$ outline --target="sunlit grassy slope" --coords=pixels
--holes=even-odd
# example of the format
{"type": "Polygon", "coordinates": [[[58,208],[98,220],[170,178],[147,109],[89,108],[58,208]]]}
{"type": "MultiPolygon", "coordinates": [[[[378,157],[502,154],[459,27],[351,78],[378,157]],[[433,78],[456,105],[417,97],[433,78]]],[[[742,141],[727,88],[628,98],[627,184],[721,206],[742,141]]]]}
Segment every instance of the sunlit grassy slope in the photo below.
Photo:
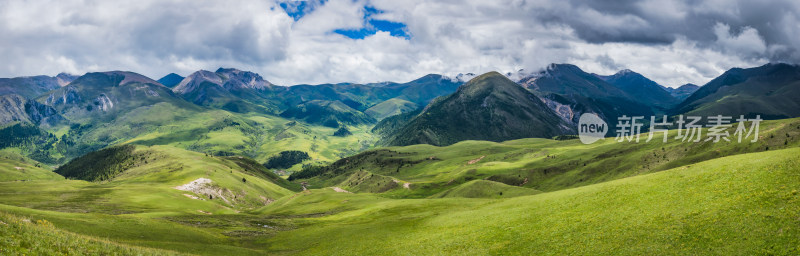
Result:
{"type": "MultiPolygon", "coordinates": [[[[285,196],[254,212],[238,214],[230,211],[218,211],[211,215],[187,211],[202,206],[185,203],[176,209],[178,197],[154,185],[137,187],[138,192],[161,195],[157,205],[143,201],[117,200],[133,193],[120,184],[116,196],[94,201],[91,194],[56,196],[47,192],[81,187],[96,192],[108,184],[87,184],[75,181],[62,182],[61,188],[54,187],[54,183],[2,182],[3,203],[43,209],[48,207],[25,204],[34,201],[51,204],[60,200],[83,206],[68,213],[0,205],[0,210],[21,218],[49,221],[57,229],[103,238],[111,242],[209,255],[230,254],[411,254],[685,254],[797,254],[800,241],[800,195],[797,190],[800,185],[800,149],[794,148],[726,157],[650,174],[560,191],[503,199],[446,198],[442,199],[392,199],[373,194],[356,194],[335,192],[331,189],[316,189],[285,196]],[[121,202],[118,207],[131,208],[137,204],[150,206],[145,212],[129,214],[102,211],[117,201],[121,202]],[[12,193],[25,198],[24,202],[8,199],[12,193]],[[104,202],[98,210],[88,206],[104,202]]],[[[138,179],[121,177],[120,183],[133,183],[138,179]]],[[[23,250],[5,244],[4,250],[23,250]]],[[[65,207],[50,210],[70,211],[65,207]]]]}
{"type": "Polygon", "coordinates": [[[102,239],[77,234],[57,229],[52,223],[46,220],[22,218],[4,213],[0,213],[0,250],[0,254],[9,255],[131,255],[183,255],[176,252],[152,249],[121,244],[102,239]]]}
{"type": "MultiPolygon", "coordinates": [[[[423,145],[383,148],[372,150],[336,162],[314,176],[296,179],[308,183],[313,187],[339,186],[344,187],[350,186],[354,175],[377,175],[411,184],[407,190],[397,186],[385,192],[386,196],[405,198],[418,198],[431,196],[453,188],[468,181],[484,179],[544,191],[551,191],[593,184],[643,174],[655,172],[730,155],[796,147],[800,144],[800,119],[785,119],[761,123],[758,142],[750,142],[752,137],[745,139],[740,144],[734,136],[730,142],[720,141],[686,142],[674,139],[678,132],[674,130],[670,131],[667,143],[662,142],[663,134],[655,133],[652,141],[645,142],[649,134],[642,134],[639,142],[616,142],[612,137],[589,145],[582,144],[578,139],[562,141],[543,139],[523,139],[499,143],[482,141],[465,141],[446,147],[423,145]]],[[[363,180],[358,186],[371,186],[363,182],[380,182],[380,180],[363,180]]]]}
{"type": "Polygon", "coordinates": [[[288,253],[315,254],[404,254],[423,255],[434,254],[483,255],[487,254],[554,255],[577,254],[604,255],[657,255],[716,254],[720,255],[785,254],[800,254],[800,192],[800,149],[783,150],[726,157],[660,172],[572,189],[502,200],[471,199],[401,200],[384,199],[369,195],[335,193],[328,189],[312,191],[290,199],[283,199],[262,209],[262,213],[292,216],[312,216],[316,213],[326,215],[307,219],[303,227],[275,236],[266,243],[269,249],[288,253]]]}
{"type": "Polygon", "coordinates": [[[11,149],[6,149],[1,151],[0,152],[0,182],[7,181],[38,180],[62,180],[64,178],[55,173],[47,166],[22,156],[11,149]]]}
{"type": "MultiPolygon", "coordinates": [[[[357,153],[373,145],[374,139],[367,126],[352,126],[347,128],[354,134],[346,137],[332,136],[336,129],[277,117],[254,114],[238,114],[217,110],[213,110],[194,115],[181,116],[180,113],[168,120],[177,120],[160,125],[131,139],[118,142],[145,145],[168,145],[195,151],[223,155],[247,155],[262,163],[272,156],[284,150],[300,150],[308,153],[312,158],[311,162],[322,163],[331,162],[343,157],[357,153]]],[[[127,124],[123,118],[116,121],[117,128],[100,129],[102,130],[127,130],[136,123],[127,124]]],[[[131,117],[130,120],[140,121],[141,117],[131,117]]],[[[157,112],[170,112],[164,109],[157,112]]]]}
{"type": "MultiPolygon", "coordinates": [[[[291,191],[274,183],[261,178],[257,173],[249,172],[233,161],[200,153],[187,151],[167,146],[137,147],[135,161],[131,168],[107,181],[99,182],[88,182],[76,180],[37,180],[26,182],[5,182],[0,188],[0,203],[21,206],[30,208],[71,212],[99,212],[113,214],[152,212],[156,211],[190,213],[232,213],[237,211],[260,207],[271,201],[292,193],[291,191]],[[204,194],[178,190],[174,188],[201,178],[210,179],[210,189],[215,191],[204,194]],[[208,198],[209,194],[215,198],[208,198]]],[[[98,164],[105,164],[101,159],[97,159],[98,164]]]]}

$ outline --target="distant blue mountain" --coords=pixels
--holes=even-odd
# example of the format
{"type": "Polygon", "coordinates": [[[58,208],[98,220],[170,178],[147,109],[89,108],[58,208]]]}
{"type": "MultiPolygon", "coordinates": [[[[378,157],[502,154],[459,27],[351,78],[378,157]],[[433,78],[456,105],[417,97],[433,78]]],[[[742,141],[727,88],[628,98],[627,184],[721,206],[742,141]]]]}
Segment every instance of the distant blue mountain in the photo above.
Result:
{"type": "Polygon", "coordinates": [[[181,81],[185,78],[175,73],[171,73],[157,80],[158,82],[167,87],[172,88],[173,88],[181,82],[181,81]]]}

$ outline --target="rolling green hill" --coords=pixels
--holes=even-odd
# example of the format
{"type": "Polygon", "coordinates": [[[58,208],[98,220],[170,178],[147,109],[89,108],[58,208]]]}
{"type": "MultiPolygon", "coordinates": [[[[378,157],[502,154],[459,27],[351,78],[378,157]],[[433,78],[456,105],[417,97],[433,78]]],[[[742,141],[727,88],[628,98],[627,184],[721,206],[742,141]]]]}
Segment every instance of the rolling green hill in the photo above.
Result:
{"type": "Polygon", "coordinates": [[[17,181],[44,180],[63,180],[64,178],[55,173],[47,166],[25,157],[8,149],[0,151],[0,182],[17,181]]]}
{"type": "Polygon", "coordinates": [[[487,180],[473,180],[460,185],[451,189],[433,195],[432,198],[464,197],[465,198],[507,198],[519,196],[534,195],[542,192],[537,190],[508,185],[503,183],[487,180]]]}
{"type": "Polygon", "coordinates": [[[793,254],[800,252],[800,231],[796,227],[800,218],[800,197],[798,193],[800,161],[796,156],[800,150],[790,149],[727,157],[655,173],[572,189],[492,201],[480,199],[391,200],[369,195],[338,193],[328,189],[311,191],[296,197],[282,199],[260,210],[261,214],[292,216],[312,216],[316,213],[330,213],[310,219],[308,224],[269,239],[269,250],[290,254],[334,254],[345,251],[352,254],[458,254],[462,255],[509,254],[542,254],[639,255],[644,254],[681,255],[701,252],[711,254],[793,254]]]}
{"type": "Polygon", "coordinates": [[[416,110],[419,106],[409,101],[397,98],[393,98],[380,103],[373,106],[364,111],[364,113],[375,119],[379,121],[389,117],[416,110]]]}
{"type": "Polygon", "coordinates": [[[421,145],[375,149],[337,161],[328,166],[309,168],[289,176],[291,180],[307,182],[312,187],[348,186],[343,182],[358,172],[366,172],[410,183],[410,189],[393,188],[384,194],[391,197],[412,198],[428,197],[470,181],[484,179],[544,191],[551,191],[593,184],[678,167],[724,156],[769,150],[796,147],[800,144],[800,118],[762,122],[760,129],[759,142],[750,143],[751,136],[739,144],[734,137],[731,142],[721,141],[717,143],[710,141],[694,143],[674,139],[678,131],[672,130],[666,143],[662,143],[663,133],[655,133],[652,141],[645,143],[648,133],[643,134],[640,142],[618,142],[610,138],[586,145],[577,140],[523,139],[499,143],[483,141],[464,141],[445,147],[421,145]]]}
{"type": "Polygon", "coordinates": [[[375,119],[359,111],[354,109],[339,101],[312,100],[299,105],[295,107],[291,107],[280,114],[281,117],[302,120],[308,123],[313,124],[322,125],[328,127],[337,128],[341,125],[357,125],[374,123],[375,119]]]}
{"type": "Polygon", "coordinates": [[[126,146],[104,150],[78,158],[55,171],[71,179],[84,179],[93,181],[53,179],[38,179],[28,182],[6,183],[1,193],[18,193],[15,197],[4,200],[0,203],[16,205],[37,209],[71,212],[94,212],[115,214],[148,212],[155,209],[187,213],[205,212],[210,213],[231,213],[241,210],[257,208],[293,192],[283,186],[298,190],[300,186],[292,185],[283,180],[245,165],[245,160],[233,160],[166,146],[145,147],[141,146],[126,146]],[[46,190],[25,190],[30,186],[47,186],[46,190]],[[90,162],[96,162],[91,168],[85,169],[90,162]],[[37,200],[27,200],[30,196],[37,200]]]}

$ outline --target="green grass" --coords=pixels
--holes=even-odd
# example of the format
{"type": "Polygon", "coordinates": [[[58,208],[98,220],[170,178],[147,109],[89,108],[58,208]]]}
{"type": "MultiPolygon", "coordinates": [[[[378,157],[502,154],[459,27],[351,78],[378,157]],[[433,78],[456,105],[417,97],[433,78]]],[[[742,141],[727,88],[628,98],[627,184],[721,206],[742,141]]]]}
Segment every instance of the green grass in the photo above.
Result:
{"type": "Polygon", "coordinates": [[[38,180],[63,180],[64,178],[57,174],[53,173],[51,169],[47,166],[25,157],[10,149],[5,149],[0,152],[0,182],[9,181],[38,180]]]}
{"type": "Polygon", "coordinates": [[[425,198],[473,180],[491,180],[514,186],[520,186],[542,191],[552,191],[595,184],[627,177],[656,172],[730,155],[796,147],[800,146],[800,118],[762,122],[758,142],[752,143],[748,139],[739,144],[734,138],[732,142],[684,142],[673,139],[678,133],[674,130],[669,132],[670,139],[665,143],[661,142],[662,134],[656,133],[652,142],[645,143],[648,134],[643,134],[640,142],[617,142],[610,138],[588,145],[576,140],[525,139],[502,142],[464,141],[445,147],[421,145],[375,149],[339,161],[328,167],[322,175],[299,180],[309,183],[313,187],[347,186],[341,183],[356,172],[366,172],[412,183],[411,189],[395,188],[384,195],[396,198],[425,198]]]}
{"type": "MultiPolygon", "coordinates": [[[[11,178],[0,182],[0,220],[41,220],[44,226],[21,224],[20,236],[0,245],[3,254],[52,254],[43,242],[54,241],[53,249],[88,254],[95,251],[124,254],[147,254],[176,252],[205,255],[303,254],[307,255],[364,254],[554,255],[575,254],[674,255],[697,254],[762,254],[791,255],[800,253],[800,164],[799,119],[764,122],[758,144],[720,143],[619,143],[608,140],[586,146],[575,140],[527,139],[503,142],[466,141],[447,147],[420,145],[375,150],[333,164],[345,172],[328,177],[321,176],[304,180],[319,188],[299,192],[298,183],[280,180],[247,158],[213,156],[172,146],[136,146],[135,153],[146,153],[120,174],[102,182],[66,180],[54,176],[26,179],[11,178]],[[200,178],[212,179],[212,186],[235,200],[207,199],[202,195],[173,188],[200,178]],[[327,186],[338,186],[354,193],[336,192],[327,186]],[[146,251],[143,247],[169,251],[146,251]],[[186,193],[206,200],[192,199],[186,193]]],[[[25,164],[35,167],[37,163],[26,158],[0,158],[0,166],[25,164]]],[[[12,232],[9,226],[0,226],[0,232],[12,232]]],[[[36,171],[47,176],[48,166],[36,171]]]]}
{"type": "Polygon", "coordinates": [[[399,98],[393,98],[375,105],[364,111],[368,115],[377,120],[381,120],[386,118],[392,116],[412,111],[420,107],[419,106],[409,101],[399,98]]]}
{"type": "Polygon", "coordinates": [[[431,197],[436,198],[457,197],[474,198],[506,198],[537,194],[542,192],[537,190],[515,186],[507,185],[503,183],[486,180],[472,180],[474,181],[467,182],[456,187],[436,194],[431,197]]]}
{"type": "Polygon", "coordinates": [[[26,218],[21,218],[10,214],[0,213],[0,250],[0,254],[7,255],[183,255],[175,252],[125,245],[84,235],[80,235],[58,229],[50,222],[43,219],[33,220],[26,218]]]}
{"type": "Polygon", "coordinates": [[[502,200],[470,199],[411,199],[396,200],[375,198],[371,195],[347,195],[335,203],[328,202],[337,195],[327,190],[310,192],[285,203],[266,206],[264,213],[314,216],[317,212],[325,216],[308,218],[305,226],[274,237],[267,242],[271,250],[309,255],[330,254],[457,254],[461,255],[510,254],[560,255],[571,254],[608,255],[640,255],[644,254],[669,255],[703,254],[734,255],[770,254],[783,255],[800,253],[800,195],[797,190],[800,185],[800,148],[732,156],[656,173],[572,189],[502,200]]]}
{"type": "MultiPolygon", "coordinates": [[[[199,206],[172,197],[155,183],[136,186],[130,183],[159,180],[169,176],[132,175],[101,184],[78,181],[3,182],[0,212],[34,220],[48,220],[55,229],[87,236],[116,244],[165,249],[188,253],[212,255],[229,254],[472,254],[694,254],[797,254],[800,237],[800,195],[797,191],[800,186],[800,149],[794,148],[726,157],[655,173],[570,189],[504,199],[466,198],[418,199],[393,199],[370,193],[339,193],[327,188],[288,194],[253,212],[218,211],[211,215],[188,211],[199,206]],[[48,197],[72,202],[77,206],[83,205],[88,212],[62,212],[66,209],[30,209],[45,207],[21,203],[36,201],[47,204],[48,197]],[[94,205],[104,209],[115,203],[124,208],[143,206],[138,213],[92,211],[94,205]],[[133,190],[151,195],[157,199],[130,202],[133,190]],[[93,202],[91,190],[101,197],[105,187],[113,197],[93,202]],[[69,196],[69,191],[80,193],[75,197],[69,196]]],[[[197,153],[183,152],[185,163],[197,153]]],[[[6,246],[13,252],[21,252],[18,247],[6,246]]],[[[66,243],[72,243],[70,236],[63,236],[66,243]]],[[[474,181],[466,184],[485,183],[489,181],[474,181]]]]}
{"type": "MultiPolygon", "coordinates": [[[[39,159],[54,165],[63,164],[74,158],[112,145],[131,144],[148,146],[159,145],[166,145],[198,152],[206,152],[218,155],[245,155],[263,163],[271,156],[287,149],[301,150],[309,153],[313,159],[307,163],[329,163],[342,157],[352,155],[371,147],[377,138],[369,132],[370,126],[366,125],[347,126],[354,135],[345,137],[332,136],[336,129],[274,116],[253,113],[243,114],[214,109],[207,109],[196,106],[188,107],[168,102],[161,102],[134,108],[129,111],[117,113],[114,119],[74,128],[65,125],[49,128],[49,132],[58,135],[50,145],[30,145],[30,148],[46,148],[46,152],[55,160],[39,159]]],[[[299,170],[299,166],[289,170],[299,170]]],[[[23,155],[30,155],[26,150],[23,155]]]]}
{"type": "Polygon", "coordinates": [[[0,203],[39,209],[72,212],[98,212],[111,214],[152,212],[157,211],[199,214],[200,211],[211,213],[228,213],[261,207],[271,200],[275,200],[293,192],[262,177],[263,175],[246,170],[234,161],[221,157],[210,156],[166,146],[140,147],[136,148],[136,155],[145,157],[136,159],[130,168],[105,182],[57,181],[5,182],[0,188],[0,203]],[[212,201],[207,195],[178,190],[174,188],[200,178],[206,178],[212,181],[211,186],[225,198],[215,197],[212,201]],[[195,196],[202,199],[193,199],[186,195],[195,196]]]}

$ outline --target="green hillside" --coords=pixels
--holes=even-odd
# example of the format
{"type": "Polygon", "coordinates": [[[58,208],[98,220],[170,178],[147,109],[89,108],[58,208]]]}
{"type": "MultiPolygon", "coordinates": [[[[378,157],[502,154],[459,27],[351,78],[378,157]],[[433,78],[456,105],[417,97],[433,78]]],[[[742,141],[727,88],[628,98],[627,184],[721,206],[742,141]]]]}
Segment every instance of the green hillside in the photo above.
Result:
{"type": "Polygon", "coordinates": [[[487,180],[472,180],[474,181],[467,182],[456,187],[436,194],[431,197],[436,198],[459,197],[472,198],[506,198],[537,194],[542,192],[540,191],[514,186],[498,182],[487,180]]]}
{"type": "Polygon", "coordinates": [[[11,204],[30,208],[71,212],[130,213],[148,212],[156,209],[187,213],[195,213],[199,211],[211,213],[228,213],[261,206],[293,192],[281,186],[286,186],[287,182],[274,182],[263,175],[242,167],[239,161],[234,161],[201,153],[187,151],[168,146],[140,147],[127,146],[108,153],[91,154],[74,160],[56,171],[77,178],[86,178],[97,182],[56,179],[11,183],[4,184],[1,193],[16,193],[14,197],[0,199],[0,204],[11,204]],[[90,161],[95,161],[97,165],[89,169],[79,169],[90,161]],[[128,157],[121,164],[114,161],[121,155],[128,157]],[[194,183],[193,188],[181,190],[177,188],[194,183]],[[47,187],[38,191],[36,187],[47,187]]]}
{"type": "Polygon", "coordinates": [[[554,255],[577,254],[602,255],[631,255],[654,254],[659,255],[714,254],[797,254],[800,250],[796,245],[800,242],[800,196],[797,189],[800,184],[798,148],[727,157],[650,174],[594,185],[548,193],[491,201],[475,199],[391,200],[368,195],[337,193],[330,190],[317,190],[286,200],[280,200],[261,210],[263,214],[291,216],[312,216],[316,213],[333,213],[307,219],[307,224],[301,228],[285,232],[268,240],[269,250],[285,253],[309,255],[347,253],[352,254],[457,254],[461,255],[510,254],[531,254],[554,255]],[[332,198],[339,198],[339,203],[309,203],[314,202],[330,202],[332,198]]]}
{"type": "Polygon", "coordinates": [[[448,96],[439,98],[431,103],[418,115],[412,118],[393,133],[382,139],[380,144],[387,145],[411,145],[415,144],[448,145],[465,140],[478,140],[501,141],[520,138],[541,137],[548,138],[559,135],[572,133],[573,129],[550,109],[537,97],[497,72],[491,72],[475,78],[462,86],[454,93],[448,96]]]}
{"type": "Polygon", "coordinates": [[[6,149],[0,151],[0,182],[15,181],[46,180],[63,180],[64,178],[53,172],[49,167],[45,165],[25,157],[13,151],[13,150],[6,149]]]}
{"type": "Polygon", "coordinates": [[[176,252],[152,249],[121,244],[104,239],[74,233],[58,229],[50,222],[43,219],[33,220],[26,218],[21,218],[10,214],[0,213],[0,236],[4,237],[0,241],[0,252],[23,255],[185,255],[176,252]]]}
{"type": "Polygon", "coordinates": [[[364,113],[377,120],[382,120],[388,117],[412,111],[420,107],[412,102],[405,100],[397,98],[393,98],[380,103],[373,106],[367,109],[364,113]]]}
{"type": "Polygon", "coordinates": [[[712,141],[693,143],[674,139],[678,131],[672,130],[666,143],[662,143],[663,133],[655,133],[653,141],[646,143],[647,133],[643,134],[640,143],[630,142],[617,142],[610,138],[586,146],[577,140],[523,139],[499,143],[482,141],[464,141],[445,147],[421,145],[375,149],[337,161],[328,166],[309,168],[292,175],[290,179],[306,182],[312,187],[346,186],[342,182],[357,172],[366,172],[412,183],[411,189],[394,189],[387,192],[386,196],[408,198],[428,197],[473,180],[485,179],[544,191],[551,191],[599,183],[632,176],[655,172],[730,155],[795,147],[800,146],[800,118],[762,122],[757,143],[748,142],[752,137],[739,144],[734,137],[731,142],[722,141],[717,143],[712,141]]]}
{"type": "Polygon", "coordinates": [[[281,117],[302,120],[308,123],[313,124],[320,125],[328,127],[337,128],[341,125],[357,125],[374,123],[375,119],[339,101],[313,100],[296,106],[291,107],[280,114],[281,117]]]}

